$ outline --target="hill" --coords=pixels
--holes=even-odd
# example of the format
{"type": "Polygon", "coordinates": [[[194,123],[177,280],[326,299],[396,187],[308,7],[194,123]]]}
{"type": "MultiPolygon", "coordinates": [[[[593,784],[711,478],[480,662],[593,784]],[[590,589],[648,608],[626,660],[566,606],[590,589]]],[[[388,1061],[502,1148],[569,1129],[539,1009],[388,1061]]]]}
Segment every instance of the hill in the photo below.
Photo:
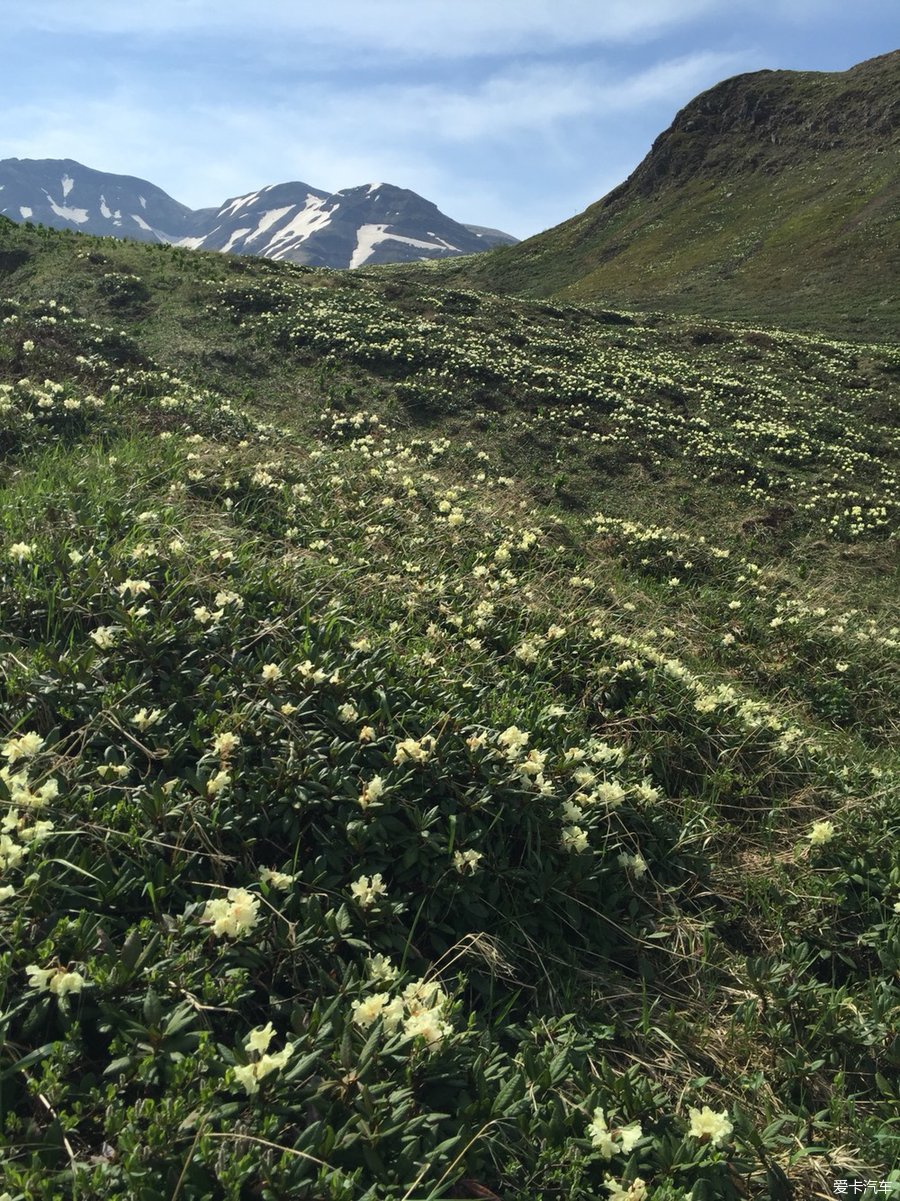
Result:
{"type": "Polygon", "coordinates": [[[154,243],[166,243],[335,268],[444,258],[470,254],[517,241],[501,231],[460,224],[440,212],[433,203],[410,191],[383,182],[346,189],[332,194],[300,182],[271,185],[207,209],[191,210],[146,180],[92,170],[73,160],[35,160],[9,159],[0,161],[0,215],[45,226],[154,243]]]}
{"type": "Polygon", "coordinates": [[[645,309],[656,308],[868,336],[898,337],[900,315],[900,50],[840,72],[762,71],[725,80],[686,105],[627,181],[579,216],[482,261],[452,265],[444,278],[455,285],[645,309]]]}
{"type": "Polygon", "coordinates": [[[380,270],[345,273],[0,224],[0,745],[4,1187],[14,1198],[354,1201],[472,1198],[660,1201],[827,1197],[835,1181],[900,1180],[896,1112],[900,873],[897,857],[897,348],[717,322],[593,310],[426,287],[380,270]]]}

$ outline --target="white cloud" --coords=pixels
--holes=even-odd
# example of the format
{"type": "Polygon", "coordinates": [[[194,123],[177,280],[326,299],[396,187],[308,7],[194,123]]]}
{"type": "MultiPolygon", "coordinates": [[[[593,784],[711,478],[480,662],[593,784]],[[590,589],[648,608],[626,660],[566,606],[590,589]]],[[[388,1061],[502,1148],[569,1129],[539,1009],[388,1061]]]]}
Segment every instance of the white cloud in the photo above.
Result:
{"type": "Polygon", "coordinates": [[[296,37],[307,45],[335,45],[342,49],[444,58],[548,50],[556,48],[647,39],[670,27],[682,25],[713,9],[726,9],[726,0],[491,0],[332,0],[324,5],[315,0],[260,0],[252,7],[234,0],[155,0],[153,4],[127,3],[116,0],[44,0],[40,5],[20,5],[5,18],[7,26],[61,32],[155,35],[198,34],[208,38],[239,35],[247,43],[271,43],[273,38],[296,37]]]}

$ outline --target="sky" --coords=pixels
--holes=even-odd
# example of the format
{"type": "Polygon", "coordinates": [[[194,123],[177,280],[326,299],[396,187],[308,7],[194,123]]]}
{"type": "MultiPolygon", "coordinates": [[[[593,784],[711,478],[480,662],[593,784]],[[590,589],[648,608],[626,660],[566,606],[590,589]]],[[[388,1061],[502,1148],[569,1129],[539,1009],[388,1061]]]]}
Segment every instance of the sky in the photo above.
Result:
{"type": "Polygon", "coordinates": [[[207,207],[273,183],[297,180],[330,191],[381,180],[419,192],[456,220],[495,227],[524,238],[578,213],[626,178],[679,109],[699,92],[734,74],[765,69],[839,70],[900,47],[900,5],[894,0],[522,0],[96,0],[0,0],[6,50],[0,85],[0,158],[71,158],[93,168],[148,179],[191,208],[207,207]]]}

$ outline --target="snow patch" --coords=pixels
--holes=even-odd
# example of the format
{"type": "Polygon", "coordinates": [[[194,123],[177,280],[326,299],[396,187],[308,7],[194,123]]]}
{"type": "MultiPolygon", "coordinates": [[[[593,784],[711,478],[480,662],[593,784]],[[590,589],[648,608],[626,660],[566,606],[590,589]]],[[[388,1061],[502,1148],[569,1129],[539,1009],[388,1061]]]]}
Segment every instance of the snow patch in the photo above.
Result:
{"type": "Polygon", "coordinates": [[[446,249],[454,251],[458,249],[441,239],[433,243],[389,232],[390,227],[382,224],[365,224],[359,228],[357,244],[349,264],[350,269],[362,266],[371,256],[378,244],[387,241],[396,242],[423,249],[436,250],[446,249]]]}
{"type": "Polygon", "coordinates": [[[111,218],[113,214],[109,208],[105,200],[105,196],[101,194],[100,199],[100,211],[102,216],[107,219],[111,218]]]}
{"type": "Polygon", "coordinates": [[[266,211],[263,215],[255,231],[247,239],[247,243],[254,242],[271,228],[275,224],[295,208],[291,205],[266,211]]]}
{"type": "Polygon", "coordinates": [[[245,196],[235,198],[230,204],[220,209],[218,216],[235,215],[239,209],[247,207],[248,208],[257,200],[261,194],[259,191],[245,196]]]}
{"type": "Polygon", "coordinates": [[[26,219],[30,218],[33,214],[32,208],[25,206],[20,206],[20,213],[22,217],[26,219]]]}
{"type": "Polygon", "coordinates": [[[62,205],[57,205],[46,192],[50,207],[57,216],[65,220],[71,221],[77,224],[81,224],[88,221],[88,213],[86,209],[74,208],[62,205]]]}
{"type": "Polygon", "coordinates": [[[234,231],[226,244],[220,249],[223,254],[231,251],[237,241],[245,235],[251,232],[251,226],[244,228],[240,228],[234,231]]]}
{"type": "Polygon", "coordinates": [[[205,236],[201,236],[199,237],[185,237],[178,240],[174,243],[177,246],[184,247],[192,249],[196,249],[201,247],[205,241],[205,236]]]}
{"type": "Polygon", "coordinates": [[[264,252],[265,256],[275,259],[284,258],[298,242],[302,243],[314,232],[328,225],[331,219],[331,212],[322,210],[323,199],[308,194],[307,207],[297,211],[295,216],[273,236],[272,240],[264,252]]]}
{"type": "Polygon", "coordinates": [[[131,214],[131,217],[140,228],[148,232],[155,232],[150,225],[145,222],[141,217],[135,214],[131,214]]]}
{"type": "Polygon", "coordinates": [[[63,191],[63,199],[67,198],[74,185],[74,181],[69,175],[64,175],[61,180],[61,183],[63,191]]]}
{"type": "Polygon", "coordinates": [[[139,195],[139,201],[143,209],[146,210],[147,204],[146,199],[141,195],[139,195]]]}

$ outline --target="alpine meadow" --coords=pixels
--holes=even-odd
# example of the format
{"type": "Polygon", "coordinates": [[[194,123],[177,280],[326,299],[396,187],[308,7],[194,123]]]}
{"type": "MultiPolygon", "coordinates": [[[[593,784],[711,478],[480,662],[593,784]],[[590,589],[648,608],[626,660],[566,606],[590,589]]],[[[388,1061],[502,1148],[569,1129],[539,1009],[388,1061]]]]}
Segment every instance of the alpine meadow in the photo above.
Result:
{"type": "Polygon", "coordinates": [[[898,521],[897,123],[896,54],[833,78],[741,76],[698,98],[699,112],[754,113],[766,152],[752,165],[736,118],[737,222],[713,227],[689,130],[605,207],[521,244],[445,261],[339,270],[0,221],[0,1201],[744,1201],[900,1194],[900,901],[898,521]],[[771,137],[779,116],[846,108],[845,83],[859,101],[817,162],[842,187],[821,198],[808,162],[771,137]],[[807,292],[790,283],[799,257],[809,264],[807,292]]]}

